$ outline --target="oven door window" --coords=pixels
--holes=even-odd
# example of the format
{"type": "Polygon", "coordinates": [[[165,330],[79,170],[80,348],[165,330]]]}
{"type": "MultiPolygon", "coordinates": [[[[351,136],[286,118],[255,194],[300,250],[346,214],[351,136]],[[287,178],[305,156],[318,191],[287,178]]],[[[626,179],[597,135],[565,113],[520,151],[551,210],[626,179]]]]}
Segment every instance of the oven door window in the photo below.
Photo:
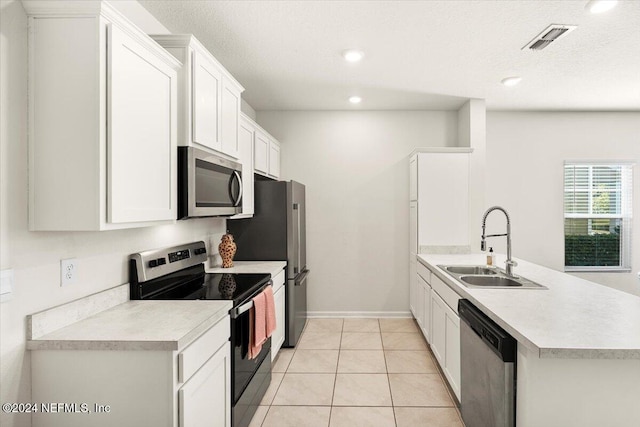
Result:
{"type": "Polygon", "coordinates": [[[236,205],[240,192],[240,184],[232,169],[227,168],[198,159],[195,159],[195,183],[196,207],[232,207],[236,205]]]}
{"type": "Polygon", "coordinates": [[[252,359],[248,359],[249,329],[250,325],[249,318],[249,311],[246,311],[236,318],[231,320],[232,353],[233,385],[234,403],[237,402],[261,364],[266,358],[270,359],[271,337],[264,343],[260,352],[256,358],[252,359]]]}

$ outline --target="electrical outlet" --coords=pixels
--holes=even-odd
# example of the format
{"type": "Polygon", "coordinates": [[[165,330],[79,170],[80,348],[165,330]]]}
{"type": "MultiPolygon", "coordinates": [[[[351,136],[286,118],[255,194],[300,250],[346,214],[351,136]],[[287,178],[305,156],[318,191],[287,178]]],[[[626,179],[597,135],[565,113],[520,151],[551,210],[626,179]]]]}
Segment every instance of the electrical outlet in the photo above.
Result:
{"type": "Polygon", "coordinates": [[[61,261],[61,265],[60,269],[61,275],[61,286],[69,285],[76,283],[77,273],[78,275],[77,266],[77,259],[66,259],[61,261]]]}

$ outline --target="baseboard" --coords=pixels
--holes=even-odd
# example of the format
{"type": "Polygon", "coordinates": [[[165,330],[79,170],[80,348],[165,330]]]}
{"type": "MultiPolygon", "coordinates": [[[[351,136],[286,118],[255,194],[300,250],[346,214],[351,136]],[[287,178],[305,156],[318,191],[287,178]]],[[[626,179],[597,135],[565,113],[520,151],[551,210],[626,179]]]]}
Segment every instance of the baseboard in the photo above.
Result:
{"type": "Polygon", "coordinates": [[[412,318],[412,315],[410,311],[307,311],[307,318],[412,318]]]}

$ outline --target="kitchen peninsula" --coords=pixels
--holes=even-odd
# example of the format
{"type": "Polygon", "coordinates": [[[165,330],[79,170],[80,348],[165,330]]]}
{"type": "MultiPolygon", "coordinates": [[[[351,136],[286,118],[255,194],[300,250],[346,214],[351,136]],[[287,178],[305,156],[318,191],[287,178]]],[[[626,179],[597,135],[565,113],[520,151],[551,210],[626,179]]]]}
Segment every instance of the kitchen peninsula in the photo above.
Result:
{"type": "MultiPolygon", "coordinates": [[[[638,399],[640,395],[640,298],[518,259],[516,274],[543,285],[546,289],[481,289],[466,287],[438,265],[483,265],[487,258],[482,254],[450,255],[417,255],[418,262],[460,296],[467,299],[517,340],[516,423],[519,427],[556,426],[635,426],[640,418],[638,399]]],[[[505,256],[497,256],[497,266],[503,265],[505,256]]]]}

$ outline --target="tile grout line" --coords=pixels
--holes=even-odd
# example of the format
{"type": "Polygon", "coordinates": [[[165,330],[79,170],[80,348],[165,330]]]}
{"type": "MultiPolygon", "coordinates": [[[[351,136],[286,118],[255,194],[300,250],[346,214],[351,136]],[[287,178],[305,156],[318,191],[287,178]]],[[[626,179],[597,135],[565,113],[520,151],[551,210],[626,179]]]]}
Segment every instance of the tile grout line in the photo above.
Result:
{"type": "Polygon", "coordinates": [[[331,419],[333,415],[333,411],[336,386],[337,382],[337,378],[338,370],[342,348],[342,341],[344,329],[344,319],[342,319],[342,324],[340,334],[340,342],[338,350],[338,356],[336,364],[336,368],[334,376],[334,381],[332,394],[331,401],[329,418],[328,423],[328,427],[330,427],[331,423],[331,419]]]}
{"type": "Polygon", "coordinates": [[[380,319],[378,319],[378,323],[380,331],[380,335],[383,346],[383,356],[385,363],[385,368],[387,379],[390,396],[391,402],[391,406],[394,419],[394,425],[397,427],[397,421],[395,408],[391,386],[390,381],[388,364],[387,363],[387,357],[386,352],[384,348],[384,342],[382,339],[382,328],[380,324],[380,319]]]}

